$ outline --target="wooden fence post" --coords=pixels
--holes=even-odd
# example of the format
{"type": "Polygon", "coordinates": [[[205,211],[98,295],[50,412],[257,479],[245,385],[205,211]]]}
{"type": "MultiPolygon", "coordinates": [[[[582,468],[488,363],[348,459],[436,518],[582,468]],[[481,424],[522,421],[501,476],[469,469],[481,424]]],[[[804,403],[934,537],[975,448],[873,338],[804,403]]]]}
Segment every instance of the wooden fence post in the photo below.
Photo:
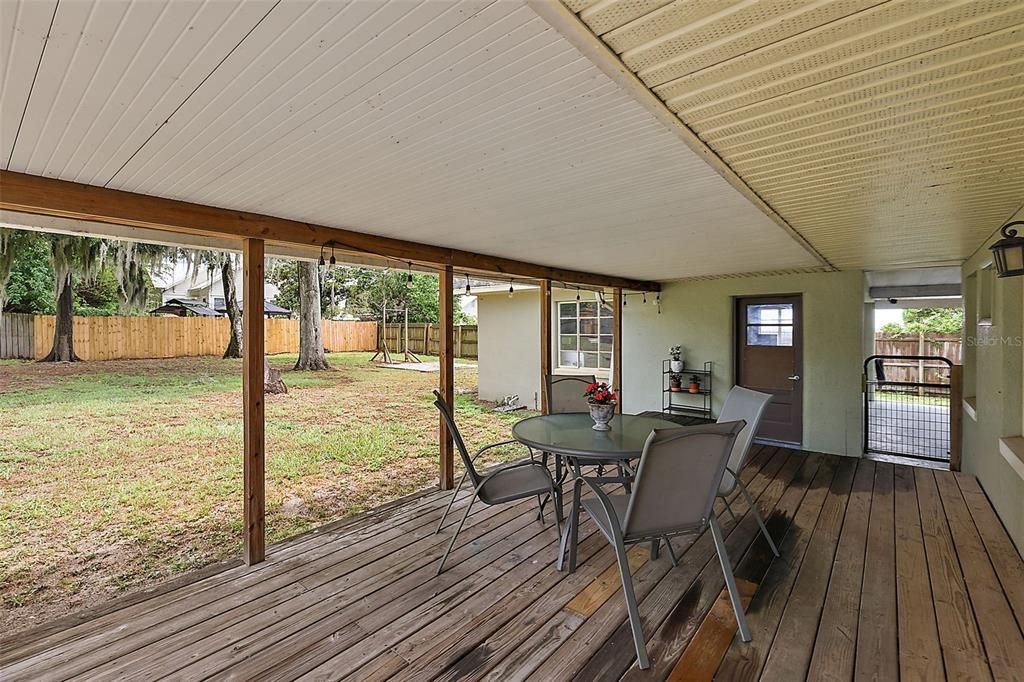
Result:
{"type": "MultiPolygon", "coordinates": [[[[452,265],[447,265],[440,277],[439,297],[440,323],[439,355],[440,375],[440,391],[443,401],[450,411],[454,412],[454,364],[453,351],[454,293],[453,270],[452,265]]],[[[440,418],[440,460],[439,487],[443,490],[454,488],[454,456],[452,435],[449,431],[444,419],[440,418]]]]}
{"type": "Polygon", "coordinates": [[[265,490],[264,387],[264,319],[263,315],[264,285],[264,240],[247,238],[243,242],[243,365],[244,495],[245,560],[249,566],[263,561],[265,557],[265,490]]]}

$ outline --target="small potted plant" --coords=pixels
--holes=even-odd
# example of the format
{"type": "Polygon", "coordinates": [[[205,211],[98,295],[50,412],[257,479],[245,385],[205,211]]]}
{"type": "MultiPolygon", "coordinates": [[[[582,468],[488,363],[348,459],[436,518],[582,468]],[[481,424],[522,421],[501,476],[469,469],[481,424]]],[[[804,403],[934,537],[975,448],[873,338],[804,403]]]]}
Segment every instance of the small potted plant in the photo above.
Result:
{"type": "Polygon", "coordinates": [[[611,429],[609,423],[614,415],[617,398],[616,393],[609,389],[608,384],[604,382],[588,384],[584,396],[588,402],[591,416],[594,422],[593,429],[599,431],[607,431],[611,429]]]}
{"type": "Polygon", "coordinates": [[[689,389],[689,393],[696,394],[700,392],[701,388],[701,377],[695,374],[690,377],[689,389]]]}
{"type": "Polygon", "coordinates": [[[682,376],[677,373],[671,373],[670,376],[670,391],[675,392],[682,392],[682,376]]]}
{"type": "Polygon", "coordinates": [[[669,353],[671,358],[670,363],[670,371],[675,373],[682,372],[684,364],[682,357],[682,349],[681,345],[675,345],[670,347],[669,353]]]}

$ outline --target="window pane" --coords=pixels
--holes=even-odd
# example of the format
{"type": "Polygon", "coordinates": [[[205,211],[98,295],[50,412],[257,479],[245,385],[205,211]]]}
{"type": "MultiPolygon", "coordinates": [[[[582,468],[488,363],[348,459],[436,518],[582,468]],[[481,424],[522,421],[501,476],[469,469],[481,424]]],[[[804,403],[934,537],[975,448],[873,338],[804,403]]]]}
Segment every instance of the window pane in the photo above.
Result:
{"type": "Polygon", "coordinates": [[[597,335],[599,330],[597,318],[584,318],[579,321],[580,334],[597,335]]]}
{"type": "Polygon", "coordinates": [[[747,322],[751,324],[793,324],[793,304],[764,304],[762,305],[747,305],[747,322]]]}
{"type": "Polygon", "coordinates": [[[577,320],[573,318],[559,320],[559,331],[563,334],[577,334],[577,320]]]}
{"type": "Polygon", "coordinates": [[[600,317],[613,317],[613,311],[610,305],[604,303],[601,307],[600,317]]]}
{"type": "Polygon", "coordinates": [[[580,351],[598,351],[598,336],[580,336],[580,351]]]}
{"type": "Polygon", "coordinates": [[[580,353],[583,357],[583,366],[587,368],[598,368],[598,353],[580,353]]]}
{"type": "Polygon", "coordinates": [[[577,336],[573,335],[561,335],[559,341],[559,347],[561,351],[570,350],[574,351],[578,349],[577,342],[577,336]]]}
{"type": "Polygon", "coordinates": [[[605,369],[609,369],[611,365],[611,353],[605,353],[603,352],[599,354],[600,356],[600,368],[605,369]]]}
{"type": "Polygon", "coordinates": [[[597,317],[598,313],[598,303],[594,301],[583,301],[579,303],[579,317],[597,317]]]}
{"type": "Polygon", "coordinates": [[[793,346],[793,330],[792,326],[778,325],[748,325],[747,330],[747,345],[770,346],[793,346]]]}
{"type": "Polygon", "coordinates": [[[574,368],[579,367],[579,361],[578,363],[579,354],[575,351],[561,351],[559,358],[559,367],[574,368]]]}
{"type": "Polygon", "coordinates": [[[600,330],[601,334],[613,334],[614,331],[613,326],[613,318],[609,317],[601,317],[600,322],[600,330]]]}
{"type": "Polygon", "coordinates": [[[601,349],[599,350],[606,351],[610,351],[613,346],[613,336],[609,335],[603,335],[600,337],[601,349]]]}
{"type": "Polygon", "coordinates": [[[576,302],[559,303],[559,318],[572,318],[576,317],[576,302]]]}

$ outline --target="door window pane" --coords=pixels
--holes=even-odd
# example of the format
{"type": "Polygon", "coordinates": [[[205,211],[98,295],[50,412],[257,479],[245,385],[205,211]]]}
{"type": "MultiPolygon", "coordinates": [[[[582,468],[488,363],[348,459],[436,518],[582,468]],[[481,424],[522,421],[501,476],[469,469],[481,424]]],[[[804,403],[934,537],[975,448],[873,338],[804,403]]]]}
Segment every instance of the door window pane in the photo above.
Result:
{"type": "Polygon", "coordinates": [[[600,355],[600,368],[605,369],[609,369],[611,365],[611,353],[602,352],[598,355],[600,355]]]}
{"type": "Polygon", "coordinates": [[[597,335],[599,331],[599,326],[597,318],[583,318],[579,320],[580,334],[597,335]]]}
{"type": "Polygon", "coordinates": [[[559,344],[559,349],[563,351],[571,350],[572,351],[578,350],[577,341],[578,337],[574,335],[560,335],[559,344]]]}
{"type": "Polygon", "coordinates": [[[583,357],[583,366],[587,368],[598,368],[598,353],[580,353],[583,357]]]}
{"type": "Polygon", "coordinates": [[[559,358],[559,363],[560,367],[569,368],[574,368],[579,367],[579,353],[576,351],[561,351],[559,358]]]}
{"type": "Polygon", "coordinates": [[[612,349],[613,345],[613,335],[602,335],[600,338],[601,347],[600,350],[604,351],[608,351],[612,349]]]}
{"type": "Polygon", "coordinates": [[[790,325],[747,325],[747,345],[762,346],[793,346],[793,327],[790,325]]]}
{"type": "Polygon", "coordinates": [[[591,301],[584,301],[579,303],[579,316],[582,318],[591,317],[596,318],[598,315],[598,306],[597,302],[591,301]]]}
{"type": "Polygon", "coordinates": [[[604,317],[602,312],[602,316],[600,320],[600,334],[613,334],[614,332],[613,325],[613,317],[604,317]]]}
{"type": "Polygon", "coordinates": [[[598,336],[580,336],[580,351],[598,351],[598,336]]]}
{"type": "Polygon", "coordinates": [[[769,304],[747,305],[747,323],[760,325],[769,324],[793,324],[793,304],[769,304]]]}
{"type": "Polygon", "coordinates": [[[568,319],[561,319],[559,323],[559,332],[562,334],[577,334],[577,319],[573,318],[568,319]]]}

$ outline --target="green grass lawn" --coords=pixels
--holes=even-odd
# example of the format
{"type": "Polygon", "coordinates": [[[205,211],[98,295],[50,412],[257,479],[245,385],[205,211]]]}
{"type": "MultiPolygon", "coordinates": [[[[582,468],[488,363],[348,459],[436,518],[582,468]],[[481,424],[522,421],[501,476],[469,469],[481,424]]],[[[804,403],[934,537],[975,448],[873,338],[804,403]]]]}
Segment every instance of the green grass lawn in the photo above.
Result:
{"type": "MultiPolygon", "coordinates": [[[[104,601],[124,591],[149,586],[170,575],[240,555],[242,535],[242,435],[240,362],[203,357],[163,360],[96,362],[57,365],[6,361],[0,367],[0,629],[11,632],[104,601]]],[[[270,543],[359,512],[436,483],[438,415],[431,400],[439,375],[371,366],[369,353],[330,354],[330,372],[291,372],[295,356],[272,356],[272,364],[283,369],[289,394],[267,396],[267,529],[270,543]]],[[[476,369],[456,369],[457,417],[469,447],[508,438],[511,425],[525,413],[498,414],[476,401],[476,369]]],[[[512,447],[494,450],[484,464],[523,456],[526,451],[512,447]]]]}

